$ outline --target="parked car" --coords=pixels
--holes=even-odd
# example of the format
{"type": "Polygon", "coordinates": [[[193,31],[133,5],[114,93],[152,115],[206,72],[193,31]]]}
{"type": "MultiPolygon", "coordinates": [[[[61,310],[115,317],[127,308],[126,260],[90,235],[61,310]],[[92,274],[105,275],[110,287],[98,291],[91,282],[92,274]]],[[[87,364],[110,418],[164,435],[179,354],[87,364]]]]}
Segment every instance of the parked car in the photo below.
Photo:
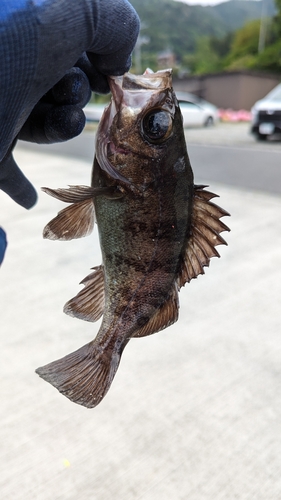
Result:
{"type": "Polygon", "coordinates": [[[177,97],[181,110],[183,118],[183,123],[184,127],[205,126],[210,126],[216,124],[219,120],[219,111],[217,107],[193,94],[185,92],[176,92],[177,97]]]}
{"type": "Polygon", "coordinates": [[[99,122],[100,119],[103,113],[105,108],[108,104],[109,103],[103,104],[94,104],[90,103],[86,105],[86,106],[83,110],[85,114],[87,123],[88,122],[99,122]]]}
{"type": "Polygon", "coordinates": [[[281,133],[281,84],[279,84],[268,94],[262,99],[256,102],[252,108],[252,118],[251,131],[255,136],[257,140],[265,140],[268,138],[273,136],[274,134],[281,133]]]}
{"type": "MultiPolygon", "coordinates": [[[[203,126],[209,126],[215,124],[219,119],[218,108],[192,94],[183,92],[178,92],[177,95],[183,118],[183,123],[184,127],[203,126]]],[[[84,109],[87,122],[98,122],[103,114],[104,109],[107,104],[88,104],[84,109]]]]}

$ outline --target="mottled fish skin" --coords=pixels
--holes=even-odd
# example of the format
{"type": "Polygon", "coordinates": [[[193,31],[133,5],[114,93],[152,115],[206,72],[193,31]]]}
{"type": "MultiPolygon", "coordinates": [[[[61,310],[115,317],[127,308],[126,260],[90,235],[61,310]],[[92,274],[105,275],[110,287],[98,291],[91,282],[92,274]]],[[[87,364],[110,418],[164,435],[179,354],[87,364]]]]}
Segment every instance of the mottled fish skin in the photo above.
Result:
{"type": "MultiPolygon", "coordinates": [[[[228,229],[219,219],[227,213],[209,201],[214,195],[194,185],[193,174],[187,152],[180,110],[172,86],[170,69],[156,74],[146,74],[141,76],[127,75],[110,79],[113,100],[102,118],[97,136],[96,156],[94,163],[91,188],[74,187],[69,190],[44,190],[64,201],[73,201],[73,205],[62,211],[45,229],[45,236],[54,239],[69,239],[79,236],[79,225],[72,231],[72,221],[66,222],[69,209],[73,218],[76,205],[80,212],[86,210],[88,219],[89,205],[85,210],[85,197],[93,205],[99,233],[103,264],[84,280],[85,289],[66,304],[65,310],[68,314],[94,322],[103,313],[102,324],[95,340],[75,352],[37,370],[38,374],[53,385],[71,400],[87,407],[94,407],[100,402],[108,390],[118,367],[123,349],[131,338],[149,335],[169,326],[178,319],[178,291],[186,282],[204,272],[203,267],[209,265],[210,257],[218,254],[214,246],[225,243],[218,233],[228,229]]],[[[86,226],[80,236],[89,232],[86,226]]]]}
{"type": "MultiPolygon", "coordinates": [[[[124,186],[124,196],[116,200],[105,197],[97,197],[94,202],[104,266],[108,277],[108,290],[106,294],[104,318],[105,327],[100,332],[112,332],[116,323],[116,337],[126,338],[136,336],[139,329],[144,326],[155,313],[174,293],[175,279],[180,270],[181,260],[190,223],[193,188],[193,175],[186,149],[181,114],[171,87],[166,89],[159,94],[152,90],[149,104],[136,117],[121,103],[120,110],[113,122],[109,139],[114,143],[114,152],[108,157],[112,165],[140,191],[136,194],[124,186]],[[153,144],[145,140],[141,130],[143,117],[151,107],[162,109],[166,107],[171,111],[173,126],[171,133],[165,141],[153,144]]],[[[96,161],[94,165],[92,185],[96,187],[107,186],[113,182],[101,169],[96,161]]],[[[131,95],[131,106],[135,105],[131,95]]],[[[135,101],[141,98],[137,95],[135,101]]]]}

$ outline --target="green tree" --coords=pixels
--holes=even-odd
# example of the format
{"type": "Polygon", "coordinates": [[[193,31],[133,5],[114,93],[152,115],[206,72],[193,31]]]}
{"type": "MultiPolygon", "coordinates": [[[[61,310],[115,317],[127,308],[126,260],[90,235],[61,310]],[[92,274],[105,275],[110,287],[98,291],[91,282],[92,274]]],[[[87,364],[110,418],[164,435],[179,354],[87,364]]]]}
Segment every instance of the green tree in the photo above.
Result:
{"type": "Polygon", "coordinates": [[[235,32],[228,57],[230,63],[235,60],[249,55],[253,55],[258,53],[259,38],[260,28],[260,20],[254,20],[247,23],[240,29],[235,32]]]}
{"type": "Polygon", "coordinates": [[[230,50],[234,35],[233,32],[229,32],[224,36],[223,37],[219,37],[211,36],[209,40],[210,45],[211,49],[215,52],[220,59],[224,59],[228,54],[230,50]]]}
{"type": "Polygon", "coordinates": [[[276,38],[280,38],[281,34],[281,0],[275,0],[275,4],[277,11],[277,12],[274,18],[274,22],[276,33],[276,38]]]}
{"type": "Polygon", "coordinates": [[[210,42],[210,38],[206,36],[202,36],[197,38],[195,51],[193,54],[184,56],[182,61],[184,66],[188,67],[190,71],[194,74],[200,74],[213,72],[221,70],[220,58],[219,54],[213,48],[210,42]]]}
{"type": "Polygon", "coordinates": [[[274,72],[280,72],[281,68],[281,0],[275,0],[277,12],[273,18],[263,19],[266,26],[266,33],[263,47],[260,46],[261,22],[259,19],[246,23],[243,27],[235,32],[229,53],[225,59],[224,69],[251,69],[274,72]]]}
{"type": "Polygon", "coordinates": [[[276,72],[280,73],[281,69],[281,40],[279,40],[272,44],[267,46],[262,53],[258,54],[255,60],[254,68],[264,71],[276,72]]]}

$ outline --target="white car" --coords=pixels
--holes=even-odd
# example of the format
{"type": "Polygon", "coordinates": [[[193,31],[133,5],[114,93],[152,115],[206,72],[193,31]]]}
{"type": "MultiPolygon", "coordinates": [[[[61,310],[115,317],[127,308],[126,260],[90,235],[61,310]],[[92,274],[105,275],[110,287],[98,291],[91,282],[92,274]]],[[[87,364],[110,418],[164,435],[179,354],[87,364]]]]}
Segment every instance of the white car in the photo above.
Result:
{"type": "MultiPolygon", "coordinates": [[[[215,124],[219,119],[218,109],[213,105],[203,100],[192,94],[181,92],[176,93],[182,113],[184,127],[203,126],[209,126],[215,124]]],[[[86,116],[86,120],[89,122],[99,122],[104,110],[108,103],[106,104],[89,104],[83,109],[86,116]]]]}
{"type": "Polygon", "coordinates": [[[85,114],[87,122],[99,122],[100,119],[103,113],[105,108],[109,103],[103,104],[93,104],[91,103],[86,105],[86,106],[83,110],[85,114]]]}
{"type": "Polygon", "coordinates": [[[255,103],[251,110],[252,115],[252,119],[251,132],[253,133],[257,140],[265,140],[275,134],[281,134],[281,84],[278,84],[273,90],[262,99],[255,103]]]}
{"type": "Polygon", "coordinates": [[[183,123],[184,127],[203,126],[208,126],[216,124],[219,120],[219,115],[218,108],[212,104],[204,100],[193,94],[188,93],[184,92],[176,92],[177,97],[181,110],[183,118],[183,123]]]}

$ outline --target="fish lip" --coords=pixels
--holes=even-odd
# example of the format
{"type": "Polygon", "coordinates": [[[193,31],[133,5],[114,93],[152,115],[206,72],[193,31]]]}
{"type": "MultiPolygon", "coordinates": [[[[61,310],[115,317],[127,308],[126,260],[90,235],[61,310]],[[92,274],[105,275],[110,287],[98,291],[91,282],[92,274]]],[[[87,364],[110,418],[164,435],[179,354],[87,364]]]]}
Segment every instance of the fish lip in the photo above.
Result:
{"type": "Polygon", "coordinates": [[[150,92],[154,90],[156,91],[163,90],[169,87],[172,88],[172,69],[167,69],[165,70],[161,70],[155,73],[150,70],[146,70],[143,75],[136,75],[128,72],[121,76],[109,76],[108,79],[110,89],[114,98],[118,100],[125,89],[136,93],[139,91],[144,92],[148,91],[150,92]]]}
{"type": "Polygon", "coordinates": [[[143,75],[135,75],[128,72],[121,76],[108,76],[108,81],[112,96],[112,103],[114,104],[116,113],[125,107],[129,107],[139,112],[148,101],[148,95],[152,96],[154,93],[158,93],[168,88],[172,88],[172,72],[171,68],[166,70],[161,70],[155,73],[150,70],[146,70],[143,75]]]}

